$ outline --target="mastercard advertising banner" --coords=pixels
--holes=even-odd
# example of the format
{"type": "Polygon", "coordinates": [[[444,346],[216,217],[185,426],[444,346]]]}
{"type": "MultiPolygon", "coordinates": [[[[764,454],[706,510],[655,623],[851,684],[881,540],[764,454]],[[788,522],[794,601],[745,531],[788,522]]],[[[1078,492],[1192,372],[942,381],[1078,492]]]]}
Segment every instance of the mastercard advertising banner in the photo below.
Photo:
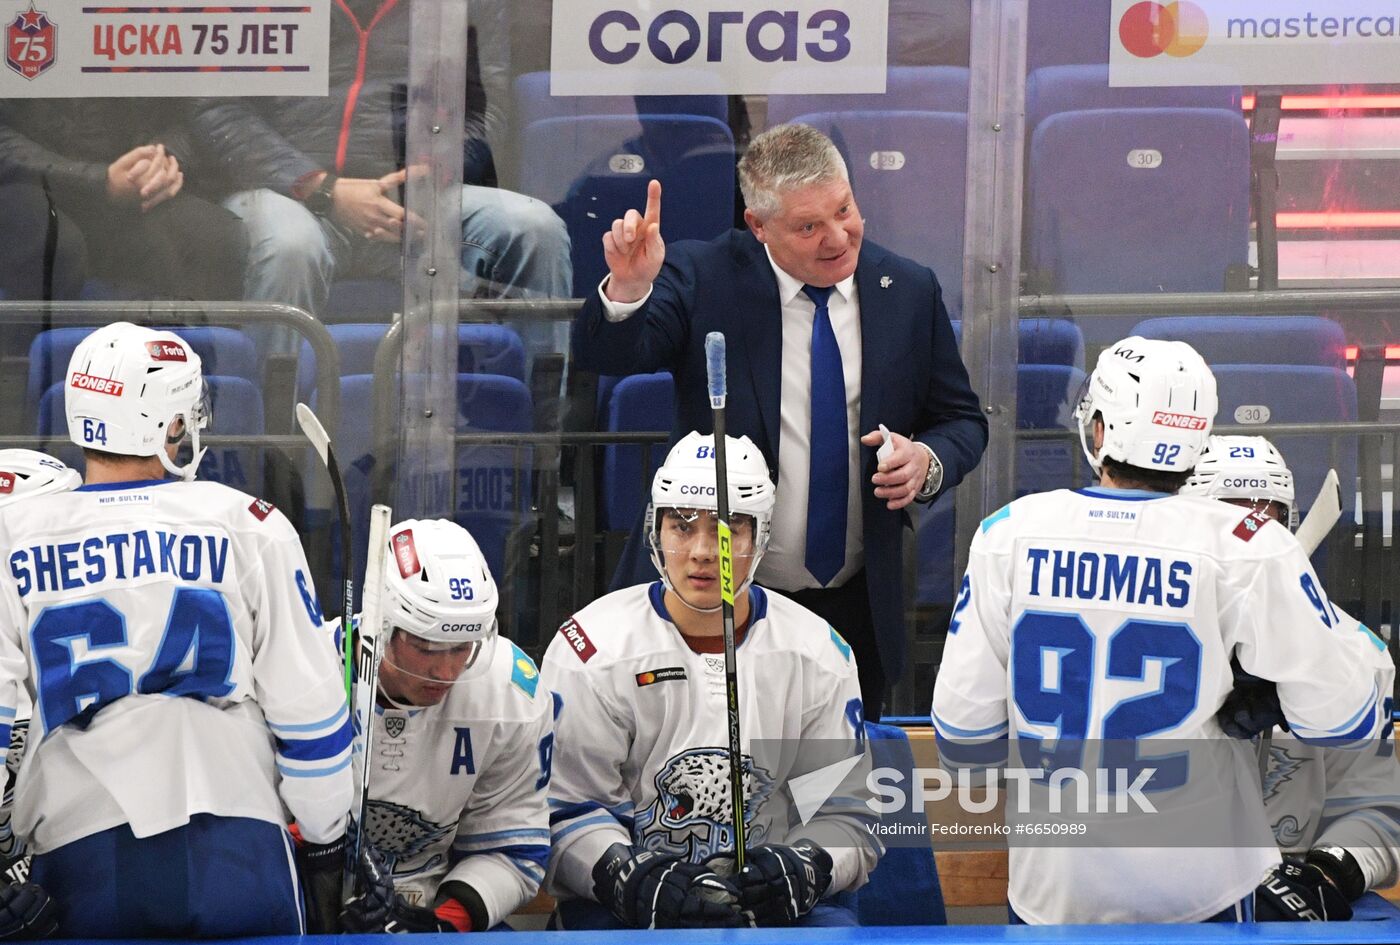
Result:
{"type": "Polygon", "coordinates": [[[1390,0],[1146,0],[1113,0],[1110,28],[1110,86],[1301,85],[1351,83],[1388,83],[1400,81],[1400,3],[1390,0]]]}

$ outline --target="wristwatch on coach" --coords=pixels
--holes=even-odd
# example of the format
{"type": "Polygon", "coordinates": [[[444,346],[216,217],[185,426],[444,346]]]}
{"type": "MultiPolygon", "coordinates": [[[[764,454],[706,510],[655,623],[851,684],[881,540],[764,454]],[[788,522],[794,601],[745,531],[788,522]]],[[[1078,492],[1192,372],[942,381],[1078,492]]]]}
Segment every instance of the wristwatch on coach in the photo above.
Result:
{"type": "Polygon", "coordinates": [[[1348,901],[1354,901],[1362,896],[1366,891],[1366,879],[1363,871],[1353,855],[1342,846],[1325,844],[1311,848],[1305,858],[1305,862],[1318,867],[1348,901]]]}
{"type": "Polygon", "coordinates": [[[941,486],[943,479],[943,468],[941,462],[931,448],[922,442],[915,441],[917,445],[927,452],[930,460],[927,472],[923,483],[916,495],[916,499],[923,500],[931,499],[937,492],[941,486]]]}
{"type": "Polygon", "coordinates": [[[330,214],[334,205],[333,192],[335,184],[339,179],[337,175],[332,173],[326,173],[319,185],[303,199],[303,203],[313,214],[324,217],[330,214]]]}

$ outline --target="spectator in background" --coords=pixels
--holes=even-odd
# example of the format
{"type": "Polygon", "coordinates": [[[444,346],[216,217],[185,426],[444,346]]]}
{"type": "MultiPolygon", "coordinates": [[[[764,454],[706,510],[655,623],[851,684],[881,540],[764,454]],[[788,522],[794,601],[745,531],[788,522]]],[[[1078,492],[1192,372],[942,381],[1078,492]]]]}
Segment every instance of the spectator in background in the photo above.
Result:
{"type": "MultiPolygon", "coordinates": [[[[288,303],[321,315],[333,279],[351,275],[398,279],[404,226],[412,224],[403,206],[405,91],[409,75],[411,3],[392,0],[342,0],[331,7],[329,96],[231,99],[203,102],[195,123],[203,143],[214,151],[236,190],[224,203],[249,227],[250,256],[245,298],[288,303]]],[[[465,103],[467,126],[463,149],[464,186],[461,197],[463,294],[490,297],[569,297],[572,282],[568,237],[562,221],[542,202],[494,187],[495,173],[487,133],[488,114],[483,74],[500,80],[502,70],[478,62],[477,45],[495,53],[498,44],[487,33],[505,12],[473,4],[465,103]]]]}
{"type": "Polygon", "coordinates": [[[0,99],[0,179],[15,185],[6,189],[4,230],[18,237],[5,243],[8,256],[2,288],[17,296],[39,298],[49,291],[56,297],[74,297],[86,277],[96,277],[135,291],[138,295],[170,299],[225,300],[240,298],[246,245],[239,219],[219,206],[191,193],[185,174],[190,171],[191,143],[185,128],[188,105],[181,99],[124,98],[120,99],[0,99]]]}

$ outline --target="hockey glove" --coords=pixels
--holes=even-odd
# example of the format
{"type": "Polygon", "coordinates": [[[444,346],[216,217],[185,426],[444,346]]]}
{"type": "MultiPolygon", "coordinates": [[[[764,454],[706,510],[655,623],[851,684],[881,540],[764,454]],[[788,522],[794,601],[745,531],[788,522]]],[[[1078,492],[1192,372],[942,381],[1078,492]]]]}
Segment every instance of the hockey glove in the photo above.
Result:
{"type": "Polygon", "coordinates": [[[1255,895],[1255,909],[1256,921],[1345,921],[1351,919],[1353,912],[1345,897],[1328,879],[1317,865],[1286,862],[1271,871],[1257,889],[1255,895]]]}
{"type": "Polygon", "coordinates": [[[811,911],[830,885],[833,865],[831,856],[820,846],[810,841],[802,841],[792,846],[776,844],[760,846],[747,851],[745,866],[732,878],[739,889],[740,908],[759,927],[788,926],[811,911]]]}
{"type": "Polygon", "coordinates": [[[289,828],[296,841],[296,858],[305,896],[308,932],[329,934],[340,931],[337,920],[340,909],[347,843],[345,835],[327,844],[313,844],[302,839],[295,823],[289,828]]]}
{"type": "Polygon", "coordinates": [[[1227,736],[1247,740],[1278,725],[1288,730],[1287,723],[1278,698],[1276,686],[1273,682],[1246,676],[1236,679],[1235,685],[1216,715],[1216,719],[1227,736]]]}
{"type": "Polygon", "coordinates": [[[19,883],[0,886],[0,938],[22,938],[27,939],[46,938],[52,936],[58,928],[57,908],[49,896],[39,885],[32,883],[19,883]]]}
{"type": "Polygon", "coordinates": [[[608,849],[593,869],[594,896],[626,925],[635,928],[694,928],[739,927],[747,925],[739,911],[736,888],[704,865],[687,863],[673,855],[652,851],[635,852],[618,842],[608,849]]]}
{"type": "Polygon", "coordinates": [[[395,891],[390,866],[381,853],[368,844],[361,849],[359,868],[359,893],[346,904],[340,915],[342,931],[358,933],[470,932],[474,927],[470,912],[459,899],[480,903],[480,897],[464,883],[445,882],[439,892],[446,896],[446,901],[434,909],[411,905],[395,891]],[[453,896],[458,892],[470,895],[453,896]]]}

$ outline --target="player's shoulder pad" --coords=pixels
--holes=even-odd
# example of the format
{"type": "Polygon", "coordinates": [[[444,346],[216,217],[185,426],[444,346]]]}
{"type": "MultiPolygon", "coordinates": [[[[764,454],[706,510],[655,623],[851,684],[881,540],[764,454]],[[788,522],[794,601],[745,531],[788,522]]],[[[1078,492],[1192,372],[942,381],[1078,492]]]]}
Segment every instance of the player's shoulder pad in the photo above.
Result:
{"type": "Polygon", "coordinates": [[[539,682],[539,671],[534,661],[512,641],[504,640],[509,644],[511,665],[511,681],[513,685],[531,699],[535,698],[539,682]]]}

